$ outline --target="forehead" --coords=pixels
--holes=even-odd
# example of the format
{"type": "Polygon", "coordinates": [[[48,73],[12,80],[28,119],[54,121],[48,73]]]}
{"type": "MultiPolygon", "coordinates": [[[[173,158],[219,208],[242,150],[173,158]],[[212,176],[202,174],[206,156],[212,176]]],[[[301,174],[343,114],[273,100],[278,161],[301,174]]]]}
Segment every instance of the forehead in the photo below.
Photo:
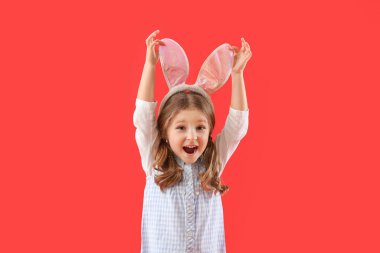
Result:
{"type": "Polygon", "coordinates": [[[190,123],[188,122],[194,123],[201,122],[208,123],[207,118],[205,114],[202,111],[194,109],[185,109],[187,110],[182,110],[175,115],[172,120],[172,123],[190,123]]]}

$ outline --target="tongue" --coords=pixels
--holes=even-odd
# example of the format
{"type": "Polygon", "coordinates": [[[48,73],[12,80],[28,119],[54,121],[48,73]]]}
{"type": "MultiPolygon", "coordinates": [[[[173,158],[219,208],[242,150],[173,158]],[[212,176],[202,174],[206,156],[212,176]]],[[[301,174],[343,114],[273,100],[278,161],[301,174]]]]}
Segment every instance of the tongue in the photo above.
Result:
{"type": "Polygon", "coordinates": [[[190,154],[194,153],[196,149],[197,148],[193,148],[183,147],[183,148],[185,151],[186,152],[190,154]]]}

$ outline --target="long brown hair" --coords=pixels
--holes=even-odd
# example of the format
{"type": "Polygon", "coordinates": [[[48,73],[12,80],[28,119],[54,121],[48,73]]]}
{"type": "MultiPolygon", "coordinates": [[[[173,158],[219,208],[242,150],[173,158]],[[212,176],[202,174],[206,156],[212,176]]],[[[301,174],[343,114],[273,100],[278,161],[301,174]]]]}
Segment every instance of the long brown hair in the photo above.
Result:
{"type": "Polygon", "coordinates": [[[221,164],[218,157],[215,144],[212,140],[211,135],[215,125],[215,114],[212,106],[205,97],[195,92],[190,91],[188,92],[180,92],[173,95],[169,98],[161,110],[157,120],[157,125],[158,135],[153,147],[154,160],[154,169],[160,172],[160,175],[155,175],[155,183],[160,186],[161,191],[176,184],[182,180],[183,176],[183,169],[179,167],[175,159],[174,154],[169,145],[165,140],[167,138],[166,131],[171,121],[181,110],[192,109],[196,109],[203,112],[207,118],[210,129],[208,142],[205,150],[202,155],[202,160],[206,169],[205,172],[200,172],[199,176],[202,188],[206,191],[215,193],[220,192],[222,196],[229,188],[227,185],[222,185],[219,174],[221,164]]]}

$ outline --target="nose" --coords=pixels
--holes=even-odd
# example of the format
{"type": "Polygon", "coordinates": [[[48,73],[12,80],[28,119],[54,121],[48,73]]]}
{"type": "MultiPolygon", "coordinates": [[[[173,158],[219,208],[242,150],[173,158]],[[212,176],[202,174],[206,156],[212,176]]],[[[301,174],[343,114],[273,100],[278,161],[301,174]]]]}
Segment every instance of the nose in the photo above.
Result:
{"type": "Polygon", "coordinates": [[[187,136],[186,139],[191,139],[189,140],[193,139],[197,139],[197,134],[195,129],[190,128],[187,132],[187,136]]]}

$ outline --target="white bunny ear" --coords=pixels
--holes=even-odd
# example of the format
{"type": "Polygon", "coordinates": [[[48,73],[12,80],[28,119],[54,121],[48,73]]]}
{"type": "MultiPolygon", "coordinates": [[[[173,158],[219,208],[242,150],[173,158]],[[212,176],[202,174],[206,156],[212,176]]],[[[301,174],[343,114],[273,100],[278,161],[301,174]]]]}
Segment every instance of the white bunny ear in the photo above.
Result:
{"type": "Polygon", "coordinates": [[[170,89],[176,85],[185,83],[189,73],[189,64],[188,59],[184,50],[178,43],[173,40],[168,38],[161,39],[165,45],[159,46],[159,56],[164,76],[167,83],[170,89]]]}
{"type": "Polygon", "coordinates": [[[234,54],[231,45],[224,43],[213,51],[208,57],[203,64],[198,75],[197,80],[195,84],[201,87],[210,94],[214,93],[226,83],[231,73],[233,65],[234,58],[234,54]]]}

